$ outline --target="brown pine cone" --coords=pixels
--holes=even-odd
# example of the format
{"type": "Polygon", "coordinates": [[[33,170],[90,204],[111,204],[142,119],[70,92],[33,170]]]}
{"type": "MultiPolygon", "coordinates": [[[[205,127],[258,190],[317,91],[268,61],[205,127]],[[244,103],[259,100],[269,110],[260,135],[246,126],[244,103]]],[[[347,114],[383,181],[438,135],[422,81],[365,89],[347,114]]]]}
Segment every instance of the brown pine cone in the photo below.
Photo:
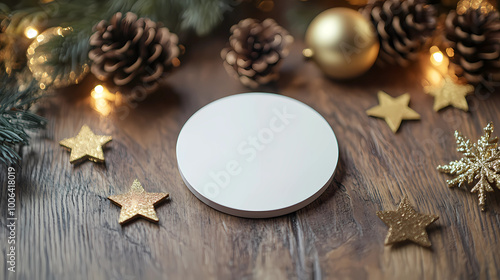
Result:
{"type": "Polygon", "coordinates": [[[134,14],[129,12],[124,15],[117,13],[113,15],[110,21],[103,20],[93,27],[95,32],[90,38],[90,44],[93,48],[89,53],[89,57],[92,61],[91,72],[99,79],[105,81],[112,81],[117,87],[127,87],[137,94],[145,94],[150,93],[158,87],[160,78],[162,78],[164,73],[179,65],[178,57],[180,52],[178,45],[178,38],[176,34],[172,33],[165,27],[147,18],[139,18],[134,14]]]}
{"type": "Polygon", "coordinates": [[[500,26],[499,13],[495,11],[493,6],[485,1],[460,1],[457,7],[457,11],[451,11],[448,15],[445,22],[445,31],[447,41],[454,50],[454,55],[451,59],[455,67],[456,74],[463,77],[470,83],[475,85],[486,82],[496,82],[500,81],[500,26]],[[472,3],[481,3],[473,7],[472,3]]]}
{"type": "Polygon", "coordinates": [[[233,25],[230,30],[229,47],[225,48],[221,51],[221,56],[224,61],[224,65],[228,73],[237,78],[246,86],[254,88],[272,81],[278,79],[279,75],[279,67],[283,58],[288,55],[288,46],[293,41],[293,37],[282,27],[277,24],[273,19],[267,19],[262,22],[251,18],[240,21],[237,25],[233,25]]]}
{"type": "Polygon", "coordinates": [[[360,13],[373,23],[378,34],[380,45],[379,62],[391,64],[398,64],[402,66],[407,66],[410,62],[414,61],[418,58],[418,54],[436,27],[437,23],[437,14],[434,7],[426,4],[424,0],[372,0],[364,7],[360,9],[360,13]]]}

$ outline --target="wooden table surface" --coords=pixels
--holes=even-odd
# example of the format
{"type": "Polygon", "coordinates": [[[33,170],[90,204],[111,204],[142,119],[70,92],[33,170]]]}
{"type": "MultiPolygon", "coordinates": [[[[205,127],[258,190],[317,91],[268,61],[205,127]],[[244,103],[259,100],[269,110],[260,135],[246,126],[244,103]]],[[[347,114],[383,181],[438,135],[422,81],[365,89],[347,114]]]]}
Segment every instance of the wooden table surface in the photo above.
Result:
{"type": "MultiPolygon", "coordinates": [[[[177,168],[175,149],[177,136],[185,121],[202,106],[222,97],[249,91],[227,75],[218,53],[225,44],[225,37],[213,36],[191,46],[183,60],[183,65],[169,77],[161,90],[127,112],[122,108],[105,118],[91,107],[89,93],[96,82],[89,78],[82,85],[63,90],[40,106],[40,113],[50,120],[48,128],[34,135],[31,145],[22,149],[23,158],[22,167],[17,168],[17,245],[17,273],[12,275],[6,271],[6,246],[2,246],[0,265],[5,279],[248,279],[498,279],[500,275],[500,190],[488,195],[488,212],[481,212],[475,195],[464,189],[449,189],[444,181],[449,177],[436,171],[436,166],[460,158],[455,149],[454,130],[458,129],[476,141],[489,120],[499,126],[496,135],[500,135],[500,94],[485,92],[468,97],[471,111],[467,113],[450,107],[437,113],[432,110],[433,98],[423,92],[422,79],[426,77],[430,66],[423,61],[405,70],[398,68],[374,68],[364,76],[349,82],[335,81],[325,78],[315,65],[302,59],[303,42],[297,37],[289,57],[284,61],[281,78],[276,84],[260,89],[291,97],[308,104],[326,118],[339,139],[340,161],[333,182],[317,200],[295,213],[271,219],[245,219],[223,214],[200,202],[185,186],[177,168]],[[427,229],[433,246],[429,249],[410,244],[398,246],[383,246],[388,227],[374,214],[379,210],[394,210],[405,194],[419,212],[438,214],[441,218],[427,229]],[[107,196],[126,192],[137,177],[148,192],[170,192],[169,201],[157,207],[159,224],[138,220],[125,226],[118,224],[120,208],[108,201],[107,196]],[[74,136],[85,123],[97,133],[114,136],[105,152],[106,164],[87,162],[77,165],[69,164],[69,153],[57,144],[61,139],[74,136]],[[394,96],[409,92],[411,96],[411,107],[421,115],[421,121],[404,121],[398,134],[393,134],[384,121],[366,116],[365,110],[378,103],[376,94],[381,89],[394,96]]],[[[0,190],[2,217],[6,217],[6,187],[0,190]]],[[[5,243],[7,232],[2,224],[0,240],[5,243]]],[[[0,176],[3,186],[7,175],[5,170],[0,176]]]]}

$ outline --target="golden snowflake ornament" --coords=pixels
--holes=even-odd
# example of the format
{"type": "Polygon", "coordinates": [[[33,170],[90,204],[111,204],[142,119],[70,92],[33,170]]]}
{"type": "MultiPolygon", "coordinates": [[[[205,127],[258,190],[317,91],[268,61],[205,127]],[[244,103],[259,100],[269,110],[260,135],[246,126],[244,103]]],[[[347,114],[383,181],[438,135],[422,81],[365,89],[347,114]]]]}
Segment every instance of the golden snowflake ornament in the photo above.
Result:
{"type": "Polygon", "coordinates": [[[442,172],[457,176],[447,182],[449,187],[461,186],[465,183],[470,184],[475,183],[474,187],[471,189],[471,193],[478,193],[479,201],[479,205],[482,211],[485,211],[486,201],[486,192],[494,192],[493,185],[500,189],[500,150],[497,137],[492,138],[492,134],[494,129],[493,123],[490,122],[484,129],[484,135],[475,143],[473,143],[459,132],[455,130],[455,135],[457,146],[457,151],[463,154],[463,158],[449,163],[448,165],[438,166],[437,169],[442,172]]]}

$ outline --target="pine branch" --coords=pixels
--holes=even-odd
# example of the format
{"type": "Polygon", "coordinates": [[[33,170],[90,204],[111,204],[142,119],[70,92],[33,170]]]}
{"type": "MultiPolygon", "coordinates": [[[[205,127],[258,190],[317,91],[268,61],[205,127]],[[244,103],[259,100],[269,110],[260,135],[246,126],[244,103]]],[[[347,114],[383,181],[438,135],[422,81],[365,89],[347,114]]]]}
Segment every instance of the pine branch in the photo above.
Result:
{"type": "Polygon", "coordinates": [[[28,145],[30,137],[27,131],[46,127],[46,123],[45,119],[29,111],[31,105],[39,98],[36,94],[39,90],[38,84],[33,80],[28,86],[18,86],[17,79],[12,75],[10,76],[2,72],[0,79],[2,86],[0,90],[0,161],[6,164],[13,164],[18,163],[20,157],[14,149],[18,145],[28,145]]]}
{"type": "Polygon", "coordinates": [[[181,15],[181,28],[186,29],[190,28],[194,28],[198,34],[203,35],[209,33],[212,28],[220,22],[221,22],[223,18],[223,14],[227,11],[231,10],[230,1],[220,1],[194,0],[185,0],[179,2],[183,7],[183,12],[181,15]]]}
{"type": "MultiPolygon", "coordinates": [[[[47,3],[34,0],[22,0],[10,14],[9,24],[4,32],[17,38],[12,42],[17,42],[19,38],[23,38],[23,33],[26,27],[31,26],[41,30],[56,26],[67,27],[72,27],[73,31],[62,38],[56,39],[37,48],[37,55],[45,54],[48,59],[45,63],[53,67],[49,74],[54,81],[59,74],[80,73],[83,66],[88,63],[89,39],[92,33],[92,27],[102,19],[108,20],[117,12],[132,12],[141,17],[147,17],[160,22],[176,33],[193,30],[199,35],[204,35],[210,32],[223,18],[223,14],[231,9],[235,2],[234,0],[110,0],[106,1],[100,0],[57,0],[47,3]]],[[[15,61],[9,53],[4,51],[5,55],[4,64],[15,61]]],[[[26,51],[24,48],[21,52],[23,59],[26,51]]],[[[20,64],[12,64],[11,69],[20,64]]],[[[11,49],[18,49],[11,46],[7,46],[11,49]]],[[[0,45],[0,54],[2,53],[0,45]]]]}
{"type": "Polygon", "coordinates": [[[42,28],[57,26],[67,27],[86,23],[85,26],[92,26],[102,19],[109,19],[115,12],[132,12],[141,17],[147,17],[156,21],[160,21],[170,29],[176,32],[185,31],[189,29],[195,30],[197,34],[202,35],[206,34],[222,21],[224,13],[231,10],[236,1],[232,0],[110,0],[106,1],[98,0],[80,0],[76,1],[68,0],[53,1],[45,4],[38,1],[28,0],[20,3],[12,14],[12,25],[9,31],[23,32],[27,25],[38,26],[42,28]]]}

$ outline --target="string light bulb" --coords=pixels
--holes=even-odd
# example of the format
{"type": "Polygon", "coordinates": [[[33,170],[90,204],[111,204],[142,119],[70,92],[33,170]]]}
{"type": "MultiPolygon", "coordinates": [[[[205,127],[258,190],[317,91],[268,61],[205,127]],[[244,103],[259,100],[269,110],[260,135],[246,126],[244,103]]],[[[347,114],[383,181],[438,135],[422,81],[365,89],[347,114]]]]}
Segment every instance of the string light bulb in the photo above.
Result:
{"type": "Polygon", "coordinates": [[[436,66],[438,66],[442,64],[444,60],[444,56],[437,46],[432,46],[430,49],[431,56],[430,59],[432,64],[436,66]]]}
{"type": "Polygon", "coordinates": [[[439,47],[434,45],[430,47],[429,51],[430,57],[430,63],[428,68],[426,72],[424,86],[433,86],[438,85],[443,82],[443,78],[448,72],[449,60],[448,51],[446,51],[446,56],[439,48],[439,47]]]}
{"type": "Polygon", "coordinates": [[[111,105],[115,102],[116,98],[115,94],[111,93],[108,89],[101,85],[96,85],[92,91],[91,90],[92,104],[91,104],[93,108],[103,116],[108,116],[113,110],[113,106],[111,105]]]}
{"type": "Polygon", "coordinates": [[[30,39],[33,39],[34,38],[38,35],[38,31],[34,28],[30,26],[29,26],[25,29],[25,33],[24,31],[26,37],[30,39]]]}
{"type": "Polygon", "coordinates": [[[92,97],[96,99],[101,98],[105,97],[104,96],[103,91],[104,91],[104,87],[101,85],[97,85],[94,89],[92,93],[91,92],[92,97]]]}

